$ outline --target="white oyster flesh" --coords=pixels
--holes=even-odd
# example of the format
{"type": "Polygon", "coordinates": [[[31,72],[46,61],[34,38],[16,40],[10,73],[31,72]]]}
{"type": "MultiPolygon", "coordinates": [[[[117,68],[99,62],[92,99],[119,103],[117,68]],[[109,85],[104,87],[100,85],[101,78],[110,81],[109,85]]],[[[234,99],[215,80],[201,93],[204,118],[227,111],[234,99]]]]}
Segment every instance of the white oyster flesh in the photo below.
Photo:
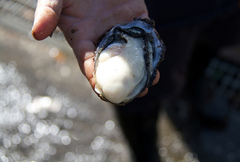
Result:
{"type": "Polygon", "coordinates": [[[111,102],[116,104],[120,103],[125,102],[134,98],[142,89],[145,84],[147,77],[145,77],[147,74],[145,65],[144,54],[143,47],[144,49],[144,41],[140,38],[133,38],[124,34],[125,39],[127,40],[127,44],[115,43],[110,45],[101,53],[99,57],[95,75],[96,81],[95,91],[111,102]]]}

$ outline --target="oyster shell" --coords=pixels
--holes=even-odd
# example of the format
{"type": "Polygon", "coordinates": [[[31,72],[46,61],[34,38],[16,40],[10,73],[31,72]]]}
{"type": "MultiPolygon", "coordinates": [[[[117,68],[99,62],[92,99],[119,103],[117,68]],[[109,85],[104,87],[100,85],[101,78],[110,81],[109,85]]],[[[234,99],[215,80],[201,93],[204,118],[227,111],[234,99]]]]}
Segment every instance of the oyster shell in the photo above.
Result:
{"type": "Polygon", "coordinates": [[[117,25],[112,28],[103,38],[97,48],[95,52],[95,66],[94,75],[96,82],[95,88],[95,92],[103,99],[114,104],[123,105],[131,101],[136,97],[147,87],[151,85],[155,77],[158,64],[163,60],[165,49],[164,43],[160,38],[154,27],[154,21],[147,19],[140,19],[138,18],[131,22],[123,25],[117,25]]]}

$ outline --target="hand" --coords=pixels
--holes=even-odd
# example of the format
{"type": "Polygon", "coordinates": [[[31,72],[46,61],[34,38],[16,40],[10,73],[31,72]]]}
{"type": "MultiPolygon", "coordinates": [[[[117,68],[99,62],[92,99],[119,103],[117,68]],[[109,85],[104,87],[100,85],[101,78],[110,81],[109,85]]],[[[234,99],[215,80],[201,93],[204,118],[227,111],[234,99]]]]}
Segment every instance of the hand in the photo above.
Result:
{"type": "MultiPolygon", "coordinates": [[[[35,14],[35,18],[32,30],[32,33],[35,39],[40,40],[44,39],[52,34],[58,25],[63,32],[66,39],[72,48],[78,61],[81,70],[86,77],[89,81],[93,89],[95,85],[95,81],[93,77],[94,63],[94,52],[99,39],[102,35],[104,33],[115,25],[123,23],[132,21],[135,17],[148,18],[148,14],[147,9],[145,5],[144,0],[110,0],[112,1],[104,0],[38,0],[38,2],[35,14]]],[[[160,75],[157,71],[157,75],[153,83],[154,85],[158,82],[160,75]]],[[[146,95],[148,91],[148,87],[144,92],[139,95],[139,97],[146,95]]]]}

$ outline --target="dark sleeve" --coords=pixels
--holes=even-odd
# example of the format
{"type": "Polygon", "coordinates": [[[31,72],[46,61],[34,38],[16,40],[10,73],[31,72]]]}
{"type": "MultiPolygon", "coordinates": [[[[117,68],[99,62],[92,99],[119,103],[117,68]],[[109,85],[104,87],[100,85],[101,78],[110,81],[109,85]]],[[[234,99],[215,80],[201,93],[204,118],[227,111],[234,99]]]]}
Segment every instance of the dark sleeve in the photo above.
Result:
{"type": "Polygon", "coordinates": [[[213,16],[227,12],[230,12],[238,8],[238,0],[180,0],[182,1],[174,0],[145,0],[145,2],[148,8],[150,18],[151,18],[156,21],[157,26],[158,25],[180,25],[186,23],[196,23],[200,21],[203,21],[213,16]]]}

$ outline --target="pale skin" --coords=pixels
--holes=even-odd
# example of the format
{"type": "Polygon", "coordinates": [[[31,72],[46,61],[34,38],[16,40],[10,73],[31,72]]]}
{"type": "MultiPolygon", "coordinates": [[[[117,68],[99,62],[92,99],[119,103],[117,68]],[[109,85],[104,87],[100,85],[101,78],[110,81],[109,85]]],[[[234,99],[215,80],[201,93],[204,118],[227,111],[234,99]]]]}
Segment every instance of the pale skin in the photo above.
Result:
{"type": "MultiPolygon", "coordinates": [[[[104,33],[115,25],[124,23],[132,21],[136,17],[144,18],[148,18],[148,12],[144,0],[38,0],[37,9],[36,7],[34,22],[32,29],[32,33],[34,38],[38,40],[44,39],[51,35],[58,25],[64,34],[66,39],[73,50],[78,61],[80,68],[82,72],[88,80],[92,88],[94,89],[95,81],[93,77],[94,65],[94,52],[99,41],[99,39],[104,33]]],[[[153,85],[159,81],[160,75],[158,70],[156,77],[153,83],[153,85]]],[[[142,97],[148,93],[148,88],[147,88],[137,97],[142,97]]]]}

